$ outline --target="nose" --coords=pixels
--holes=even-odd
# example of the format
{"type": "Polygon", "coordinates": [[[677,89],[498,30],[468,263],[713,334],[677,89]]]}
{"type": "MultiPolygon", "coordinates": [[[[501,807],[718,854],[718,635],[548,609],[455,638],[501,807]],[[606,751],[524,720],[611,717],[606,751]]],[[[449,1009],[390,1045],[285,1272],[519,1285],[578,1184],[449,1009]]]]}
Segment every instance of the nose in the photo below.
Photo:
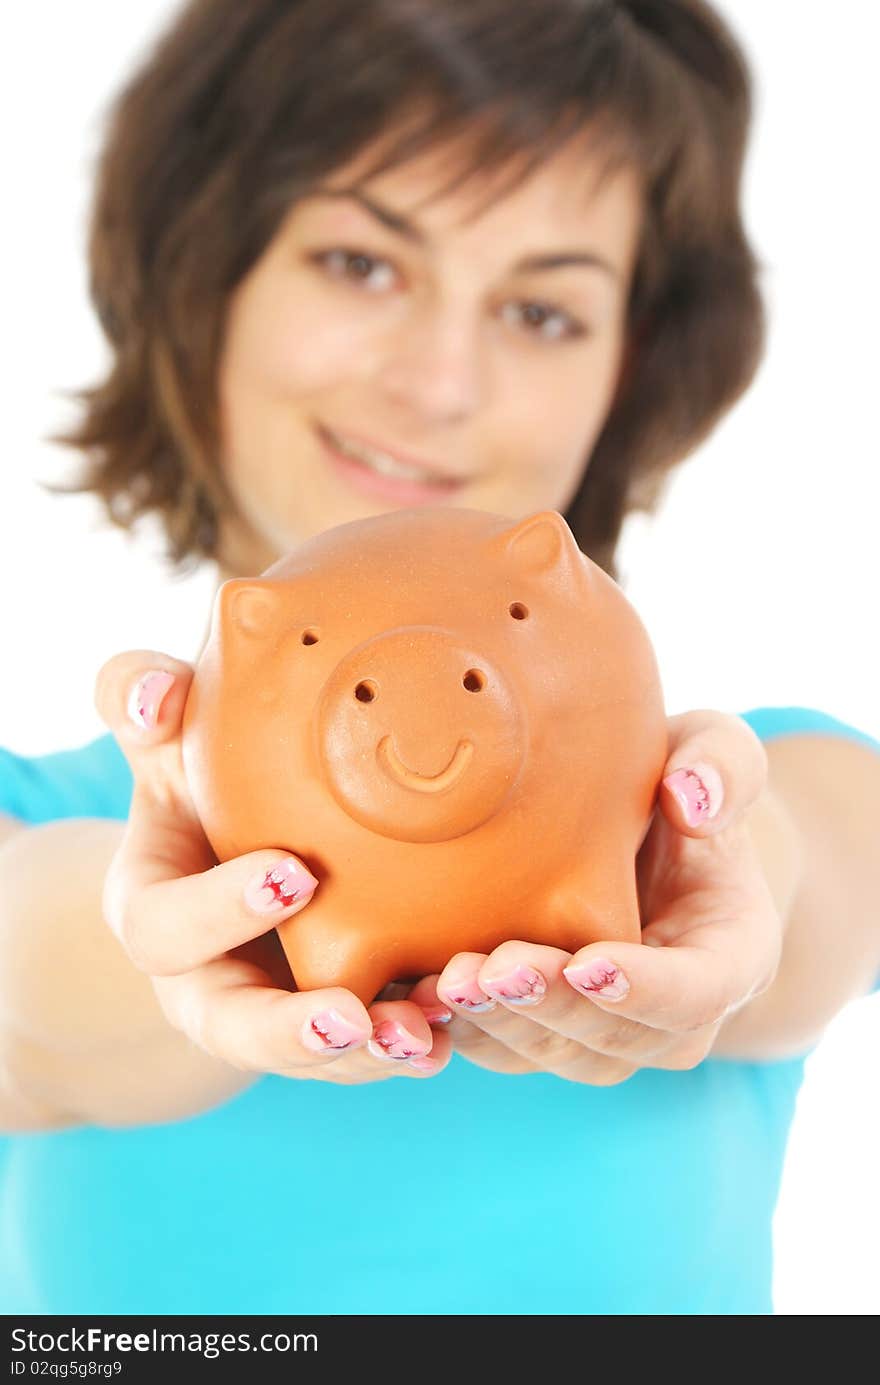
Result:
{"type": "Polygon", "coordinates": [[[479,323],[474,321],[465,306],[423,301],[411,304],[405,320],[397,322],[379,362],[376,384],[388,399],[425,422],[443,424],[464,422],[478,409],[483,394],[485,367],[484,353],[479,337],[479,323]]]}

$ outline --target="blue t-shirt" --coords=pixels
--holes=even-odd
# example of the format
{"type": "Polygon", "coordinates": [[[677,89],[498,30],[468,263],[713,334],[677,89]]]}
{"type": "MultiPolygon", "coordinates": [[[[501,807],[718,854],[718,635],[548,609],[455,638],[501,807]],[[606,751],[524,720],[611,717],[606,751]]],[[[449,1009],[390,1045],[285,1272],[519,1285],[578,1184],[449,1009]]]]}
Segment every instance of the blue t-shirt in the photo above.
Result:
{"type": "MultiPolygon", "coordinates": [[[[748,1064],[710,1058],[688,1072],[641,1069],[621,1085],[606,1088],[575,1084],[547,1074],[499,1075],[455,1057],[436,1079],[345,1086],[267,1076],[218,1109],[185,1121],[130,1129],[87,1128],[6,1137],[0,1167],[0,1308],[4,1313],[759,1314],[771,1312],[771,1223],[804,1059],[748,1064]]],[[[114,740],[109,735],[82,749],[28,760],[0,751],[0,809],[33,823],[69,816],[125,817],[131,789],[129,770],[114,740]]],[[[821,713],[801,708],[763,708],[744,716],[763,739],[804,731],[847,736],[880,749],[870,737],[821,713]]]]}

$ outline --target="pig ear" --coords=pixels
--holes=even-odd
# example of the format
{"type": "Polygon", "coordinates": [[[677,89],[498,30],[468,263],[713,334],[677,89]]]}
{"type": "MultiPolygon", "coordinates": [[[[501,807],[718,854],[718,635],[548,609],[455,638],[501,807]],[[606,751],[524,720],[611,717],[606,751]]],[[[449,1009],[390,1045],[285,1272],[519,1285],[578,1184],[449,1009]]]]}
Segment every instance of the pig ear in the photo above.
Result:
{"type": "Polygon", "coordinates": [[[276,623],[278,616],[278,596],[274,587],[266,582],[234,579],[223,583],[219,595],[219,617],[221,629],[240,632],[253,637],[264,637],[276,623]]]}
{"type": "Polygon", "coordinates": [[[493,539],[493,547],[511,557],[520,571],[538,574],[554,569],[566,570],[582,556],[567,523],[557,511],[544,511],[528,517],[493,539]]]}

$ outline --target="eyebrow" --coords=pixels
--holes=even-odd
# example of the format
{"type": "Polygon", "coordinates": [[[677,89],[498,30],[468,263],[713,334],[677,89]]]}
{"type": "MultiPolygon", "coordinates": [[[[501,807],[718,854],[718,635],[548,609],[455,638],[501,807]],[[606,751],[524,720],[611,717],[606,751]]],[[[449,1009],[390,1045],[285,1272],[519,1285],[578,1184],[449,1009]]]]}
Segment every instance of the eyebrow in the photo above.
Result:
{"type": "MultiPolygon", "coordinates": [[[[353,200],[388,229],[415,244],[425,245],[428,239],[417,225],[400,214],[385,207],[356,187],[352,188],[321,188],[312,195],[316,197],[353,200]]],[[[553,253],[529,255],[518,260],[512,267],[516,272],[533,272],[575,266],[598,269],[617,280],[620,272],[608,261],[593,251],[561,250],[553,253]]]]}

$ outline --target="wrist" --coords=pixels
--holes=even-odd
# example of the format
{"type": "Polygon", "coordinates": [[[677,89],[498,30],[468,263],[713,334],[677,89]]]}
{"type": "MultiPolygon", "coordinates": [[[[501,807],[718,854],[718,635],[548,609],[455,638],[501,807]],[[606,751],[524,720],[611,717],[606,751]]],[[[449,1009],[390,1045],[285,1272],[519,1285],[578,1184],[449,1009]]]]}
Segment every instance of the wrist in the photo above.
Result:
{"type": "Polygon", "coordinates": [[[769,986],[739,1008],[722,1023],[712,1050],[713,1056],[749,1061],[767,1061],[787,1058],[809,1045],[809,1035],[789,1032],[779,1017],[791,1009],[786,997],[789,984],[788,969],[789,949],[787,945],[806,869],[806,844],[800,827],[781,794],[768,784],[745,816],[746,825],[779,919],[781,951],[778,969],[769,986]]]}

